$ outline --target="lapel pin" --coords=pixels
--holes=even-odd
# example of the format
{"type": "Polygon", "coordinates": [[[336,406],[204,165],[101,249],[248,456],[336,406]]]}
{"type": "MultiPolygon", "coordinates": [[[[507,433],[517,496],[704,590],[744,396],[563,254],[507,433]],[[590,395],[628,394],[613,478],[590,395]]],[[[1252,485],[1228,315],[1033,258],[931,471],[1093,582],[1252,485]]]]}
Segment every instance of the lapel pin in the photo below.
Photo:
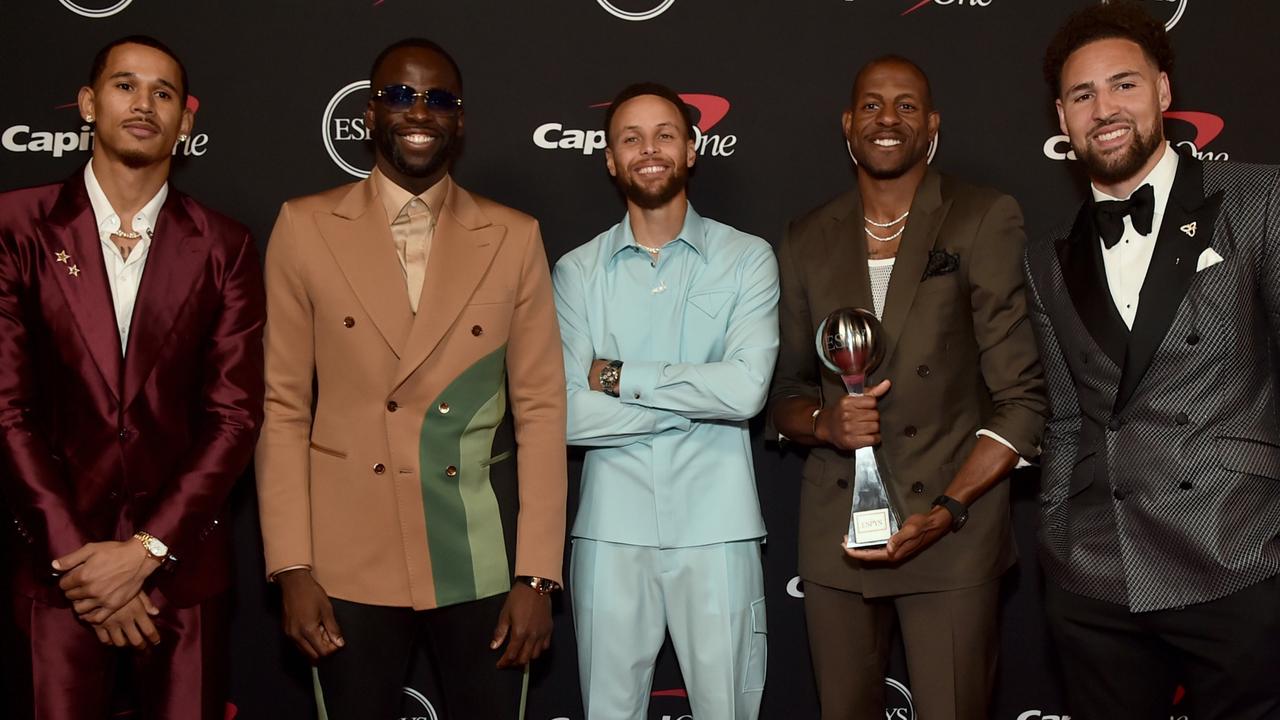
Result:
{"type": "Polygon", "coordinates": [[[70,258],[70,256],[64,249],[55,254],[57,262],[61,263],[66,264],[70,258]]]}
{"type": "Polygon", "coordinates": [[[1197,230],[1197,222],[1192,222],[1182,226],[1180,230],[1190,237],[1195,237],[1197,230]]]}
{"type": "Polygon", "coordinates": [[[77,265],[72,265],[67,268],[68,274],[73,277],[78,277],[81,272],[77,265]]]}

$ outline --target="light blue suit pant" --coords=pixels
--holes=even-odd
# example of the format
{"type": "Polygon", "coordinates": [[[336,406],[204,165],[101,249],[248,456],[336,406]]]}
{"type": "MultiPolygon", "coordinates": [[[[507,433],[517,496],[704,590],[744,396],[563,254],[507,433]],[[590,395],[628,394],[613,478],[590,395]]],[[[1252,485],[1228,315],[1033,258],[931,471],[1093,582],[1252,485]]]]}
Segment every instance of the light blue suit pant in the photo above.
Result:
{"type": "Polygon", "coordinates": [[[586,720],[642,720],[646,719],[656,659],[669,629],[694,717],[712,720],[754,720],[758,717],[766,670],[766,623],[760,541],[754,540],[670,549],[620,544],[578,538],[573,541],[570,583],[586,720]]]}

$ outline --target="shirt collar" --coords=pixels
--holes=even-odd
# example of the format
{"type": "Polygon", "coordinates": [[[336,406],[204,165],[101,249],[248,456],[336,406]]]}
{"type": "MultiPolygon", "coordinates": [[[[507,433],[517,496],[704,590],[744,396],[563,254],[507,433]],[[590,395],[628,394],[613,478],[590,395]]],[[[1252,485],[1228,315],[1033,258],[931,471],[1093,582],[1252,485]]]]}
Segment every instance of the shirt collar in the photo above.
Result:
{"type": "Polygon", "coordinates": [[[389,179],[375,167],[371,175],[375,188],[386,214],[388,224],[393,223],[399,216],[406,205],[416,197],[426,203],[434,219],[438,218],[451,184],[450,176],[446,174],[443,178],[419,195],[415,196],[389,179]]]}
{"type": "MultiPolygon", "coordinates": [[[[671,245],[679,241],[693,249],[705,262],[707,247],[704,221],[696,212],[690,203],[686,202],[686,211],[683,225],[679,233],[671,242],[671,245]]],[[[621,253],[629,250],[633,252],[647,253],[636,244],[628,213],[609,235],[609,250],[608,257],[610,262],[621,253]]]]}
{"type": "MultiPolygon", "coordinates": [[[[122,222],[98,182],[91,161],[85,165],[84,178],[87,192],[100,234],[109,234],[122,228],[122,222]]],[[[168,185],[167,180],[153,198],[144,205],[132,222],[133,232],[142,232],[144,243],[155,229],[159,213],[168,195],[168,185]]]]}
{"type": "MultiPolygon", "coordinates": [[[[1177,152],[1166,141],[1164,154],[1157,164],[1142,181],[1135,186],[1135,190],[1146,184],[1151,184],[1154,192],[1154,215],[1158,217],[1163,215],[1168,202],[1176,175],[1179,160],[1177,152]]],[[[1095,202],[1128,199],[1113,197],[1102,191],[1091,183],[1091,192],[1095,202]]]]}

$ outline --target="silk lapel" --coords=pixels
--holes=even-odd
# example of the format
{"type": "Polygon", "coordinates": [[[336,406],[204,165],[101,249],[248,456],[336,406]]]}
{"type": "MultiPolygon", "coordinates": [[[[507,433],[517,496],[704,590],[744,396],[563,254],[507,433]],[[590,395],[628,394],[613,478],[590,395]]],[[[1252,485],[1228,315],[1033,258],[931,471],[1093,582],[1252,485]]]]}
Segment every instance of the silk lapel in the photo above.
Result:
{"type": "Polygon", "coordinates": [[[317,214],[316,221],[322,237],[359,301],[392,351],[400,359],[413,320],[413,314],[408,302],[402,268],[396,254],[388,219],[377,198],[373,179],[368,179],[354,185],[330,214],[317,214]]]}
{"type": "Polygon", "coordinates": [[[1118,368],[1123,366],[1129,331],[1115,307],[1106,277],[1099,238],[1092,219],[1092,203],[1087,202],[1082,205],[1069,235],[1057,242],[1056,248],[1068,294],[1077,314],[1095,342],[1118,368]]]}
{"type": "Polygon", "coordinates": [[[397,388],[421,365],[436,347],[460,314],[488,270],[501,246],[507,228],[491,224],[468,193],[454,183],[450,189],[434,233],[419,308],[399,363],[395,384],[397,388]]]}
{"type": "Polygon", "coordinates": [[[885,351],[882,368],[890,365],[916,293],[927,265],[929,252],[933,247],[950,205],[950,201],[943,202],[941,191],[941,175],[929,169],[920,185],[913,200],[906,229],[899,247],[886,296],[882,319],[885,341],[885,351]]]}
{"type": "Polygon", "coordinates": [[[56,278],[86,345],[106,384],[117,399],[121,398],[121,348],[114,307],[95,218],[81,171],[64,184],[50,212],[49,224],[40,231],[44,237],[49,266],[56,278]],[[64,264],[56,258],[61,251],[69,256],[64,264]]]}
{"type": "Polygon", "coordinates": [[[192,292],[199,284],[199,275],[204,269],[210,247],[189,212],[183,194],[171,190],[159,214],[148,252],[134,308],[125,358],[123,406],[127,408],[143,387],[167,342],[174,336],[174,324],[192,292]]]}
{"type": "Polygon", "coordinates": [[[1161,224],[1154,251],[1144,281],[1123,367],[1115,408],[1118,412],[1130,401],[1175,318],[1194,276],[1199,255],[1210,244],[1222,197],[1221,193],[1205,199],[1203,186],[1203,168],[1199,161],[1184,155],[1179,158],[1178,169],[1161,224]],[[1193,223],[1196,229],[1193,237],[1187,230],[1193,223]]]}

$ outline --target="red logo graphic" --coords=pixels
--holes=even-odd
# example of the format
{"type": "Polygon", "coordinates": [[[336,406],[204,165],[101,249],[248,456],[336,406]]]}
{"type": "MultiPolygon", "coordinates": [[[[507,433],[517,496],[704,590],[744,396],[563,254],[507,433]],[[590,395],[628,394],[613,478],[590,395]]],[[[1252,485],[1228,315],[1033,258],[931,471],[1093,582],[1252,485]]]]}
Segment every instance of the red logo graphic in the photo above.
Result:
{"type": "Polygon", "coordinates": [[[903,16],[910,14],[930,4],[963,6],[974,7],[989,7],[994,0],[919,0],[900,14],[903,16]]]}
{"type": "Polygon", "coordinates": [[[669,697],[688,698],[687,690],[680,688],[674,689],[651,691],[651,697],[669,697]]]}
{"type": "Polygon", "coordinates": [[[1187,122],[1195,128],[1196,134],[1192,142],[1198,149],[1202,149],[1220,135],[1225,126],[1225,122],[1221,117],[1209,113],[1192,111],[1171,111],[1163,113],[1166,120],[1177,120],[1187,122]]]}
{"type": "MultiPolygon", "coordinates": [[[[695,124],[702,133],[707,133],[726,116],[730,108],[730,104],[727,99],[716,95],[692,93],[679,93],[679,98],[698,111],[698,119],[695,120],[695,124]]],[[[607,107],[611,103],[606,102],[590,105],[593,109],[607,107]]]]}

